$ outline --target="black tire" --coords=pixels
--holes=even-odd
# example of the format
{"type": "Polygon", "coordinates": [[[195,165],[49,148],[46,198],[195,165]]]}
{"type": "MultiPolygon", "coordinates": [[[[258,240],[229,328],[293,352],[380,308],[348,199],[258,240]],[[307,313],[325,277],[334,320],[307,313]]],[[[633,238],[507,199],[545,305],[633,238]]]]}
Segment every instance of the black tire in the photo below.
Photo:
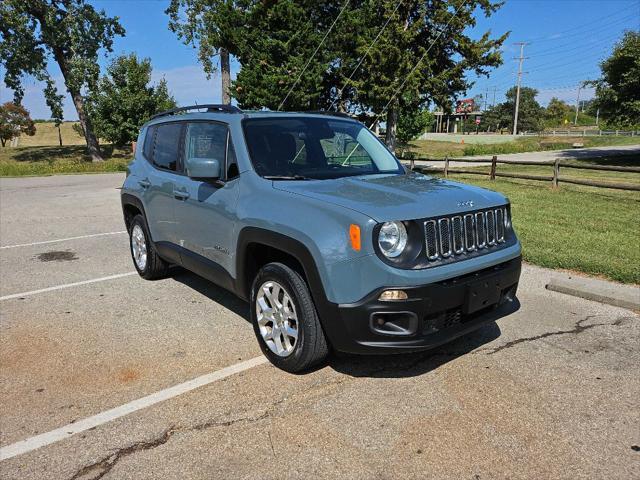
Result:
{"type": "Polygon", "coordinates": [[[145,218],[141,214],[137,214],[133,218],[129,227],[129,244],[133,262],[136,269],[141,277],[148,280],[153,280],[167,277],[169,266],[164,260],[160,258],[152,241],[147,226],[145,218]],[[141,228],[144,237],[146,248],[146,264],[141,269],[136,260],[133,247],[133,233],[137,226],[141,228]]]}
{"type": "Polygon", "coordinates": [[[314,304],[309,290],[304,280],[299,273],[281,263],[269,263],[260,270],[254,279],[251,290],[250,307],[251,320],[260,346],[264,354],[273,365],[288,372],[295,373],[306,370],[324,361],[328,356],[329,348],[314,304]],[[291,353],[285,357],[278,355],[271,350],[263,338],[259,328],[256,301],[258,290],[267,281],[275,281],[283,287],[293,302],[297,316],[297,323],[298,337],[291,353]]]}

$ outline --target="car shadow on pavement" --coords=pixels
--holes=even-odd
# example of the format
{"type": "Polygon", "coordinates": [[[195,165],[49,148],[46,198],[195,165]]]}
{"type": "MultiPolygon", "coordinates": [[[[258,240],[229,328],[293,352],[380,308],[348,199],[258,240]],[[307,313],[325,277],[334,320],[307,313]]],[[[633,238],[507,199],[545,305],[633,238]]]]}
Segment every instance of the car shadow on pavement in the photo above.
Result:
{"type": "Polygon", "coordinates": [[[174,280],[187,286],[226,308],[250,323],[249,308],[248,303],[242,300],[226,290],[203,278],[179,267],[174,267],[171,276],[174,280]]]}
{"type": "Polygon", "coordinates": [[[418,353],[387,355],[365,355],[333,354],[327,365],[340,373],[354,377],[399,378],[419,376],[429,372],[461,356],[468,354],[478,348],[498,338],[501,332],[499,327],[494,321],[475,331],[470,333],[451,342],[427,351],[418,353]]]}
{"type": "MultiPolygon", "coordinates": [[[[429,372],[498,338],[502,332],[496,323],[492,322],[477,330],[436,348],[424,352],[388,355],[356,355],[332,352],[327,362],[321,364],[312,369],[301,373],[302,375],[325,368],[331,368],[340,373],[354,377],[393,378],[401,378],[418,376],[429,372]]],[[[191,288],[213,301],[228,309],[246,321],[250,324],[249,304],[226,290],[193,273],[175,266],[170,275],[174,280],[191,288]]]]}

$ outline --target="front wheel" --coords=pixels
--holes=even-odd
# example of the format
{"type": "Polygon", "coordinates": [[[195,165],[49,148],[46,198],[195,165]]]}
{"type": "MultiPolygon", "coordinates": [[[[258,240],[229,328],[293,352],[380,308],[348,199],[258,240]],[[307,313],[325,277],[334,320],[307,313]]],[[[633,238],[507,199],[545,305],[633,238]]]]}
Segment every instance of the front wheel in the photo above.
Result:
{"type": "Polygon", "coordinates": [[[251,317],[257,339],[264,354],[277,367],[292,373],[305,370],[323,361],[328,356],[328,346],[309,290],[303,278],[294,270],[281,263],[269,263],[261,269],[254,280],[251,291],[251,317]]]}

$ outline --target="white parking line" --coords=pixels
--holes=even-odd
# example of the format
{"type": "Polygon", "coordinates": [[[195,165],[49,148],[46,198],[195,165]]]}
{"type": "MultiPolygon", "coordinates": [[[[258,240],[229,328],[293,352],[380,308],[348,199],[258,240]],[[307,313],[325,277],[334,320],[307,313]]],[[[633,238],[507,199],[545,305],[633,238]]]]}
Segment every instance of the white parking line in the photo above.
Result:
{"type": "Polygon", "coordinates": [[[48,244],[80,239],[111,235],[114,235],[128,233],[125,231],[116,231],[114,232],[110,232],[94,234],[85,235],[45,241],[36,242],[20,244],[4,246],[0,246],[0,249],[4,249],[33,246],[48,244]]]}
{"type": "Polygon", "coordinates": [[[0,301],[24,297],[68,288],[110,280],[138,274],[135,272],[131,272],[118,274],[87,280],[66,284],[59,285],[36,290],[12,294],[0,297],[0,301]]]}
{"type": "Polygon", "coordinates": [[[224,368],[163,390],[154,393],[120,406],[51,431],[15,443],[4,447],[0,448],[0,461],[8,459],[51,444],[67,438],[71,436],[114,420],[134,412],[175,397],[249,369],[266,363],[267,359],[263,355],[224,368]]]}

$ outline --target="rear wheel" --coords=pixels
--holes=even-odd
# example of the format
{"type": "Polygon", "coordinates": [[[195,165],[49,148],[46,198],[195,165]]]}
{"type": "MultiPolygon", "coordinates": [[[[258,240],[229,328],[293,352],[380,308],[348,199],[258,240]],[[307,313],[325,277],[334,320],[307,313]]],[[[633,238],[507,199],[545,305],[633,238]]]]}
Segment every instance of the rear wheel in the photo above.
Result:
{"type": "Polygon", "coordinates": [[[251,292],[251,317],[255,333],[262,350],[267,357],[275,366],[289,372],[297,372],[305,370],[323,361],[328,356],[328,346],[309,290],[303,278],[294,270],[281,263],[270,263],[261,269],[254,280],[251,292]]]}
{"type": "Polygon", "coordinates": [[[145,219],[140,213],[133,218],[129,229],[131,253],[134,265],[140,276],[148,280],[158,279],[166,276],[168,271],[168,266],[166,262],[159,257],[152,241],[149,235],[145,219]]]}

